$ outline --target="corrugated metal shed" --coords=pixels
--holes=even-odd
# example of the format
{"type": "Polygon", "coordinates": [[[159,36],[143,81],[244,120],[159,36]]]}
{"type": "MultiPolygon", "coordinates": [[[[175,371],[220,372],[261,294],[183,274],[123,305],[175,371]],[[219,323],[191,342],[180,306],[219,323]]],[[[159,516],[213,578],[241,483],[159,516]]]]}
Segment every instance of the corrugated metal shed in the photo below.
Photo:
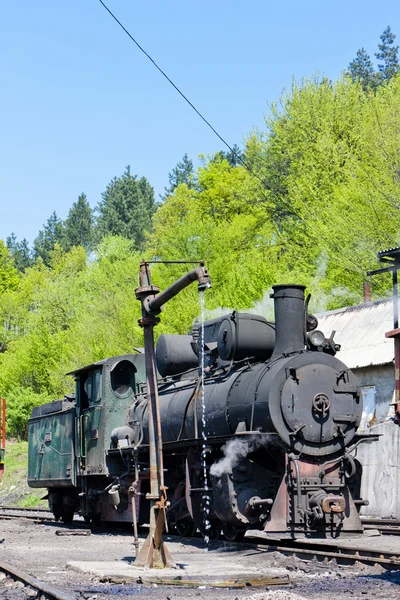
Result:
{"type": "Polygon", "coordinates": [[[364,367],[372,365],[380,365],[390,363],[394,360],[394,343],[392,339],[385,338],[385,333],[393,329],[393,301],[389,299],[372,303],[330,311],[317,315],[319,323],[318,329],[322,330],[327,337],[335,330],[335,342],[341,345],[341,351],[337,354],[338,358],[351,368],[364,367]]]}

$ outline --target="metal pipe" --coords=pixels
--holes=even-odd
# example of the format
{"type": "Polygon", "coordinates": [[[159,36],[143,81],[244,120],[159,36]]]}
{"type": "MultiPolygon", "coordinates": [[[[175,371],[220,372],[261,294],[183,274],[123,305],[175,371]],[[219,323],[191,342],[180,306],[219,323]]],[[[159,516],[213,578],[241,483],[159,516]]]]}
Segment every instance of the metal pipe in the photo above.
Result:
{"type": "Polygon", "coordinates": [[[398,297],[398,283],[397,268],[394,268],[392,273],[393,289],[393,300],[394,322],[394,329],[397,329],[399,326],[399,320],[398,297]]]}
{"type": "Polygon", "coordinates": [[[305,286],[301,285],[275,285],[271,296],[274,300],[276,338],[274,350],[271,359],[272,360],[282,355],[303,350],[305,345],[304,336],[304,294],[305,286]]]}
{"type": "Polygon", "coordinates": [[[206,267],[202,265],[186,274],[176,281],[169,287],[154,298],[153,299],[149,298],[147,304],[146,308],[149,313],[156,315],[160,313],[163,305],[196,280],[198,281],[198,287],[199,291],[203,291],[206,289],[211,287],[211,281],[206,267]]]}
{"type": "Polygon", "coordinates": [[[369,303],[371,300],[371,293],[370,284],[368,281],[364,281],[363,286],[364,303],[369,303]]]}

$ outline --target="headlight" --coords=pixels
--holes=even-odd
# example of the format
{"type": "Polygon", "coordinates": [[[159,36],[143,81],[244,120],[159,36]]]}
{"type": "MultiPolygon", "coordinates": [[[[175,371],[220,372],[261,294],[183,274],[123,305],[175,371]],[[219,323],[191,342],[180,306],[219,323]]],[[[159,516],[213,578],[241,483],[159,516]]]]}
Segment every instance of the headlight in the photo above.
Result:
{"type": "Polygon", "coordinates": [[[325,340],[325,336],[323,332],[318,330],[314,330],[307,335],[309,343],[315,347],[321,346],[324,342],[325,340]]]}

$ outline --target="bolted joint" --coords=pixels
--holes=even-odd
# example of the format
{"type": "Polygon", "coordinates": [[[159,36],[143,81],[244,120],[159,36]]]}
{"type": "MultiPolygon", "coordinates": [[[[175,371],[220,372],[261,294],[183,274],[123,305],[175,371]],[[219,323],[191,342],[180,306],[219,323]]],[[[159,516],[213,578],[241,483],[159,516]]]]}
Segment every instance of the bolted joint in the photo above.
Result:
{"type": "Polygon", "coordinates": [[[156,326],[160,321],[160,319],[156,317],[150,316],[146,316],[148,317],[143,317],[137,321],[140,327],[151,326],[156,326]]]}

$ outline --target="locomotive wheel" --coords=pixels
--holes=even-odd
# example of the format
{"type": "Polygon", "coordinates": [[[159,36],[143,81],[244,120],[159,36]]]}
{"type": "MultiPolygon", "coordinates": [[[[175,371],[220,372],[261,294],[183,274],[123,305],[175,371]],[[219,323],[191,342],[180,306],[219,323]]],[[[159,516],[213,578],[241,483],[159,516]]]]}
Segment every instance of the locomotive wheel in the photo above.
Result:
{"type": "Polygon", "coordinates": [[[243,540],[245,532],[244,530],[241,530],[237,528],[229,523],[223,523],[222,528],[223,534],[225,539],[230,542],[235,542],[243,540]]]}
{"type": "Polygon", "coordinates": [[[175,528],[178,534],[182,537],[191,537],[195,534],[196,530],[196,526],[195,526],[194,522],[188,519],[184,519],[177,521],[175,524],[175,528]]]}
{"type": "Polygon", "coordinates": [[[74,510],[72,509],[66,508],[64,507],[63,509],[61,518],[64,524],[71,524],[73,520],[74,514],[74,510]]]}
{"type": "Polygon", "coordinates": [[[54,517],[56,521],[60,521],[62,517],[62,506],[60,505],[54,505],[52,510],[54,517]]]}

